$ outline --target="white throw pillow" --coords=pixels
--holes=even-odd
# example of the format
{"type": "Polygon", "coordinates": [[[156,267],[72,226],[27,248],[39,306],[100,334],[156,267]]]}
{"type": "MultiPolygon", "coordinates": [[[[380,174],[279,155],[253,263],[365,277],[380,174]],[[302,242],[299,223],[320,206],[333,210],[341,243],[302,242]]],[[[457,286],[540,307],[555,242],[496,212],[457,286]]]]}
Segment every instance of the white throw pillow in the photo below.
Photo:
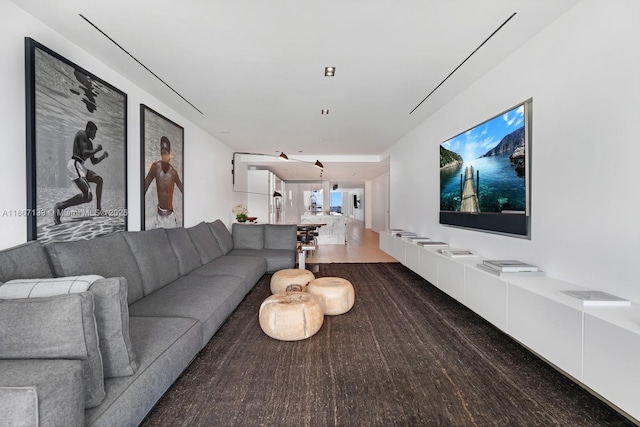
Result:
{"type": "Polygon", "coordinates": [[[37,279],[17,279],[9,281],[0,286],[0,299],[32,298],[39,297],[46,297],[50,296],[88,291],[90,286],[96,281],[104,278],[98,275],[84,275],[82,276],[75,276],[55,278],[37,279]]]}

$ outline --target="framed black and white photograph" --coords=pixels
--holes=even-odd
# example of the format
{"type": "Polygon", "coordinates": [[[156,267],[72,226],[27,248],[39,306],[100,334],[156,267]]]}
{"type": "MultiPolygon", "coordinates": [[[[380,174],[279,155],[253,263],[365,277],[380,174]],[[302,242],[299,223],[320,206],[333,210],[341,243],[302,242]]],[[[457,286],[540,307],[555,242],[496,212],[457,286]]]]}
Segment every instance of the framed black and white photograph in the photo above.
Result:
{"type": "Polygon", "coordinates": [[[173,228],[183,226],[184,210],[183,194],[184,148],[184,128],[141,103],[140,107],[142,148],[141,152],[142,166],[142,219],[141,230],[147,230],[157,228],[173,228]]]}
{"type": "Polygon", "coordinates": [[[127,95],[103,80],[30,38],[25,38],[27,117],[27,234],[28,239],[46,242],[86,239],[127,229],[127,95]]]}

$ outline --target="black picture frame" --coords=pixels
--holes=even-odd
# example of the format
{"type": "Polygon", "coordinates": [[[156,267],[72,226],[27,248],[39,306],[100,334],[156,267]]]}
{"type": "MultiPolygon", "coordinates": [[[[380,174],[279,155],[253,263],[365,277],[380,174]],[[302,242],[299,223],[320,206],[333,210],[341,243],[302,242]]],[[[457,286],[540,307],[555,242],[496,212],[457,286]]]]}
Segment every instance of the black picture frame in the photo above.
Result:
{"type": "Polygon", "coordinates": [[[140,103],[141,131],[141,230],[147,230],[157,228],[167,228],[182,227],[184,222],[184,128],[176,123],[145,105],[140,103]],[[170,159],[163,158],[163,150],[167,147],[166,140],[169,140],[170,159]],[[158,182],[163,184],[163,189],[158,189],[158,182]]]}
{"type": "Polygon", "coordinates": [[[27,36],[25,42],[27,187],[27,238],[45,243],[86,239],[128,229],[127,189],[127,94],[88,71],[27,36]],[[84,166],[89,170],[86,177],[90,192],[81,190],[83,178],[76,175],[84,166]],[[92,139],[87,137],[87,129],[91,128],[90,121],[98,128],[92,139]],[[83,160],[73,155],[84,142],[83,160]],[[93,148],[94,154],[88,154],[86,148],[93,148]],[[71,170],[76,174],[73,180],[71,170]]]}

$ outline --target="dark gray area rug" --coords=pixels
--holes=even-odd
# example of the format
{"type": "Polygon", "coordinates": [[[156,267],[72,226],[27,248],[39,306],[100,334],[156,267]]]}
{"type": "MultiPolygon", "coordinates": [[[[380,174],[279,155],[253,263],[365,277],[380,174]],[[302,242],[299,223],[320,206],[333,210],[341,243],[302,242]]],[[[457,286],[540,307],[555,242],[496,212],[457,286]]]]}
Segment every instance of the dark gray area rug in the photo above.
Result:
{"type": "Polygon", "coordinates": [[[486,321],[399,263],[372,264],[322,264],[316,277],[335,276],[350,280],[356,291],[355,305],[347,314],[326,317],[318,334],[304,341],[282,342],[268,337],[260,329],[258,315],[260,304],[268,296],[270,275],[265,275],[144,422],[145,426],[527,426],[624,426],[633,424],[604,403],[558,372],[486,321]]]}

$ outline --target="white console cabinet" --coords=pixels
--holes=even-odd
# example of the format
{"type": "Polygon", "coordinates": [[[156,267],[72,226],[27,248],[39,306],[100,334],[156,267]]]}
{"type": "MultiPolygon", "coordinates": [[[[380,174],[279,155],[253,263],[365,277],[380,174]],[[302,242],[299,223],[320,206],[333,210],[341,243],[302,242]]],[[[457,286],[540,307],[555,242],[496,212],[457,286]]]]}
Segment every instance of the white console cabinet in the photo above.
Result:
{"type": "Polygon", "coordinates": [[[637,393],[640,376],[640,304],[633,303],[628,307],[583,307],[582,302],[560,292],[564,290],[577,290],[585,288],[546,276],[516,277],[497,276],[475,267],[483,258],[451,258],[437,252],[437,248],[422,247],[406,239],[399,238],[390,232],[380,232],[380,248],[431,283],[478,314],[549,363],[611,404],[636,422],[640,421],[640,400],[637,393]]]}
{"type": "Polygon", "coordinates": [[[525,279],[519,278],[520,285],[508,283],[507,312],[507,333],[536,353],[557,367],[577,380],[581,380],[582,360],[582,309],[577,307],[582,303],[575,300],[575,306],[564,304],[559,299],[565,298],[571,300],[572,298],[559,293],[558,287],[562,289],[574,289],[575,285],[555,286],[563,282],[549,283],[554,281],[545,277],[536,277],[525,279]],[[539,289],[544,289],[548,291],[546,295],[539,289]]]}
{"type": "Polygon", "coordinates": [[[631,307],[609,308],[590,308],[584,311],[583,376],[583,383],[632,415],[636,420],[640,419],[640,400],[638,396],[638,384],[640,384],[640,307],[633,303],[631,307]]]}
{"type": "Polygon", "coordinates": [[[499,278],[490,275],[475,268],[465,268],[465,283],[472,283],[472,286],[465,286],[465,297],[464,304],[478,314],[500,329],[506,332],[507,318],[507,283],[499,278]]]}
{"type": "MultiPolygon", "coordinates": [[[[465,302],[464,294],[465,288],[465,275],[464,266],[452,259],[439,255],[437,263],[437,281],[436,286],[450,296],[463,303],[465,302]]],[[[425,251],[429,249],[420,248],[425,251]]]]}

